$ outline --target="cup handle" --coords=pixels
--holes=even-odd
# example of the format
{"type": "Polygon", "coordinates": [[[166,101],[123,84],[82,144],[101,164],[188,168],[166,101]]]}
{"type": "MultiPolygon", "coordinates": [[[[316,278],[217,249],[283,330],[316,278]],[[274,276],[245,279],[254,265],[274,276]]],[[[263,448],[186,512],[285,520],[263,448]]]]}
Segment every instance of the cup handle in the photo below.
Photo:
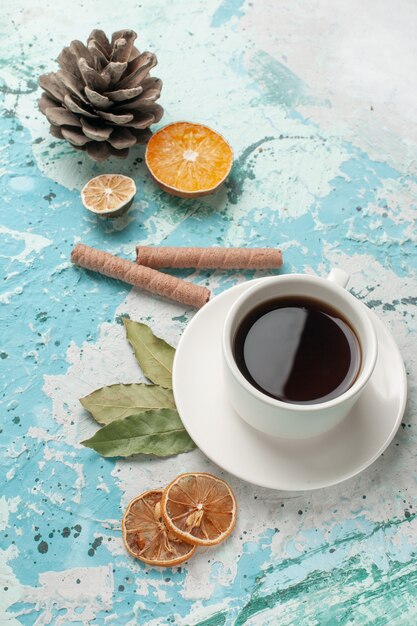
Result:
{"type": "Polygon", "coordinates": [[[330,281],[335,283],[344,288],[345,288],[349,281],[350,277],[350,275],[343,270],[336,268],[332,268],[327,278],[330,281]]]}

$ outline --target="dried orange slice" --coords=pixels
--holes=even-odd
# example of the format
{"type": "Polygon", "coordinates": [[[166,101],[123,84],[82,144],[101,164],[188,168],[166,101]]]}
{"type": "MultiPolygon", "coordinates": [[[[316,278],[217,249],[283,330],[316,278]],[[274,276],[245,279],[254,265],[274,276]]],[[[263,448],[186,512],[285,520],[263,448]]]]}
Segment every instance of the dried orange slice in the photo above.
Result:
{"type": "Polygon", "coordinates": [[[222,542],[232,531],[235,525],[237,512],[236,501],[232,491],[226,482],[208,473],[187,473],[179,476],[175,479],[164,489],[161,504],[161,511],[166,524],[170,530],[175,533],[185,541],[197,545],[211,546],[222,542]]]}
{"type": "Polygon", "coordinates": [[[90,180],[84,187],[81,192],[82,201],[85,207],[89,210],[104,217],[118,217],[127,211],[131,204],[136,193],[136,186],[134,181],[129,177],[117,174],[104,174],[96,177],[90,180]]]}
{"type": "Polygon", "coordinates": [[[196,197],[212,193],[221,185],[230,172],[233,161],[233,151],[229,144],[221,135],[204,125],[185,122],[176,122],[161,129],[152,136],[147,145],[145,159],[147,165],[154,180],[166,191],[174,195],[182,197],[196,197]]]}
{"type": "Polygon", "coordinates": [[[122,529],[124,544],[131,555],[150,565],[165,567],[170,567],[178,565],[193,556],[196,547],[184,541],[167,528],[161,515],[161,502],[162,490],[152,490],[143,493],[132,500],[125,511],[122,521],[122,529]]]}

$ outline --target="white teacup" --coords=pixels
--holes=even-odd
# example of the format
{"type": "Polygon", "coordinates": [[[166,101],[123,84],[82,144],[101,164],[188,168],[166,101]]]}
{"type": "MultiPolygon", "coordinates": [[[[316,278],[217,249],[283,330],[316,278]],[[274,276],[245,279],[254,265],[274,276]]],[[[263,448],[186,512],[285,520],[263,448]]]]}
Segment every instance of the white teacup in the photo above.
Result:
{"type": "Polygon", "coordinates": [[[233,305],[228,314],[224,326],[222,339],[226,392],[233,407],[244,420],[256,429],[273,436],[292,438],[306,438],[326,432],[343,420],[360,396],[369,380],[375,367],[377,355],[377,341],[375,329],[364,305],[345,289],[350,276],[341,270],[333,269],[327,279],[306,275],[286,275],[262,279],[242,294],[233,305]],[[242,321],[250,311],[262,303],[274,298],[298,296],[316,299],[339,311],[355,331],[361,347],[361,366],[358,376],[350,388],[339,396],[324,402],[313,404],[294,404],[275,399],[254,387],[239,370],[233,355],[233,343],[236,332],[242,321]]]}

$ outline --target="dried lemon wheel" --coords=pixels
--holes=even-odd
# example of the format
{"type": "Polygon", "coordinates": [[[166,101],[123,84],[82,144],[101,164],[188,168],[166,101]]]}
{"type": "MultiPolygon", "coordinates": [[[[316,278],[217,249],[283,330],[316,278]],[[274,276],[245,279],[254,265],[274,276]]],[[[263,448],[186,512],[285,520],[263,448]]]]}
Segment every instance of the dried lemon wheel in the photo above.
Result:
{"type": "Polygon", "coordinates": [[[212,193],[219,187],[228,175],[231,169],[233,161],[233,151],[229,144],[221,135],[204,125],[185,122],[176,122],[161,129],[152,136],[147,145],[145,156],[146,163],[154,180],[167,192],[182,197],[197,197],[212,193]]]}
{"type": "Polygon", "coordinates": [[[105,217],[118,217],[127,211],[132,202],[136,192],[136,186],[134,181],[129,177],[117,174],[104,174],[96,177],[90,180],[84,187],[81,192],[82,201],[85,207],[92,212],[105,217]]]}
{"type": "Polygon", "coordinates": [[[129,504],[122,520],[122,530],[124,543],[131,555],[150,565],[165,567],[176,566],[190,558],[194,554],[196,547],[184,541],[167,528],[161,515],[161,502],[162,490],[151,490],[143,493],[132,500],[129,504]]]}
{"type": "Polygon", "coordinates": [[[183,540],[196,545],[212,546],[222,542],[232,531],[235,525],[237,512],[236,501],[233,493],[226,482],[208,473],[187,473],[179,476],[168,485],[163,492],[161,507],[162,514],[167,526],[183,540]]]}

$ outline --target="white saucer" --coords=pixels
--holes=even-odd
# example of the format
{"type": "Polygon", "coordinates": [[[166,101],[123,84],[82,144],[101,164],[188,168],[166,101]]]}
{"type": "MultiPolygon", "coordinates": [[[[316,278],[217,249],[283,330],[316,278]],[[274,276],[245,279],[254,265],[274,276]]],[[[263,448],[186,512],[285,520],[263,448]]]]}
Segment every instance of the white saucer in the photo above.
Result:
{"type": "Polygon", "coordinates": [[[378,360],[373,375],[358,402],[342,423],[325,435],[301,441],[274,438],[263,434],[252,428],[241,419],[229,404],[223,382],[221,343],[222,328],[225,317],[235,299],[256,281],[249,281],[232,288],[213,299],[198,312],[186,328],[177,349],[174,363],[173,382],[176,405],[187,431],[206,456],[223,469],[248,482],[264,487],[280,490],[309,490],[333,485],[352,477],[371,465],[391,442],[401,422],[406,403],[407,385],[403,361],[395,342],[385,325],[370,311],[377,333],[379,348],[378,360]]]}

